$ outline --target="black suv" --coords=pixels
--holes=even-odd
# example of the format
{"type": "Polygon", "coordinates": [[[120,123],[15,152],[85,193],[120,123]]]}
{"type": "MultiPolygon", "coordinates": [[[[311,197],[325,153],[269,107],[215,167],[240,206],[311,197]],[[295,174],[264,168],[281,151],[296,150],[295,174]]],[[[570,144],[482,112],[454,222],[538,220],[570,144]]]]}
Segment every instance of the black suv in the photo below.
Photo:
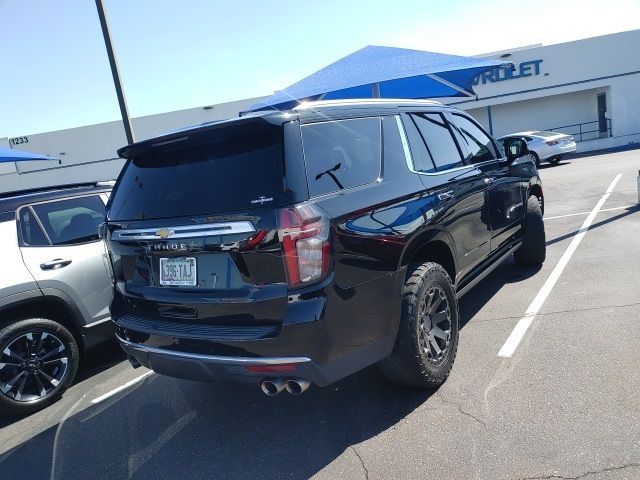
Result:
{"type": "Polygon", "coordinates": [[[513,252],[519,264],[540,265],[545,259],[542,185],[534,164],[524,157],[527,143],[515,138],[506,147],[507,153],[470,117],[462,111],[431,101],[369,100],[307,103],[292,110],[263,112],[190,128],[124,147],[118,153],[128,160],[111,196],[104,231],[114,272],[115,294],[110,310],[120,342],[134,366],[143,365],[170,376],[207,381],[227,376],[261,385],[265,394],[302,393],[311,383],[325,386],[378,361],[390,380],[417,387],[434,387],[444,382],[452,367],[458,343],[458,299],[513,252]]]}

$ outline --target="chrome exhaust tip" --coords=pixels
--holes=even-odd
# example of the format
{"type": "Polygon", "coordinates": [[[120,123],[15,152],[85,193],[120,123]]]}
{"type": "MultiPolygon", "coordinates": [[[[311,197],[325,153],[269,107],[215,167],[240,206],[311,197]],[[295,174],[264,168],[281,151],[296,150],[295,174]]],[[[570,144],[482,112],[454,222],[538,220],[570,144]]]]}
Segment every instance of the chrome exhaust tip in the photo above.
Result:
{"type": "Polygon", "coordinates": [[[285,387],[285,381],[280,378],[275,378],[273,379],[266,379],[261,382],[261,389],[264,394],[268,396],[274,396],[281,392],[285,387]]]}
{"type": "Polygon", "coordinates": [[[296,379],[288,379],[285,383],[285,387],[288,393],[292,395],[299,395],[305,392],[309,387],[311,383],[310,381],[303,379],[300,378],[296,379]]]}

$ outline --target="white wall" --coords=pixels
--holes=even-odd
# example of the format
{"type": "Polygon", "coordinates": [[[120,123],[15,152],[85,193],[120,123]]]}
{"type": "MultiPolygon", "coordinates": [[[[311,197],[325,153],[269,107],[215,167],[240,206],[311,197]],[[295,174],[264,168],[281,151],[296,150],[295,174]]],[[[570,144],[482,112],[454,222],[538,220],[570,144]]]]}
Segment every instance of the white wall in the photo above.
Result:
{"type": "MultiPolygon", "coordinates": [[[[614,137],[626,137],[640,134],[640,75],[633,75],[620,78],[611,86],[611,104],[612,126],[614,137]]],[[[640,47],[640,39],[638,45],[633,53],[638,57],[640,57],[637,47],[640,47]]]]}
{"type": "MultiPolygon", "coordinates": [[[[142,117],[132,119],[132,124],[137,141],[157,136],[163,133],[186,126],[200,124],[208,121],[219,120],[238,116],[239,112],[245,110],[251,105],[262,99],[263,97],[240,100],[214,105],[207,109],[201,107],[178,111],[142,117]]],[[[119,146],[124,146],[125,142],[119,146]]]]}
{"type": "MultiPolygon", "coordinates": [[[[558,127],[580,123],[597,121],[598,117],[596,95],[607,90],[600,88],[521,101],[491,106],[493,132],[496,137],[516,132],[530,130],[554,130],[572,134],[578,131],[578,127],[568,128],[563,129],[558,127]]],[[[487,107],[468,110],[485,128],[489,128],[488,122],[487,107]]],[[[595,122],[584,127],[584,131],[591,130],[597,130],[598,126],[595,122]]],[[[598,138],[597,134],[584,135],[584,140],[598,138]]]]}

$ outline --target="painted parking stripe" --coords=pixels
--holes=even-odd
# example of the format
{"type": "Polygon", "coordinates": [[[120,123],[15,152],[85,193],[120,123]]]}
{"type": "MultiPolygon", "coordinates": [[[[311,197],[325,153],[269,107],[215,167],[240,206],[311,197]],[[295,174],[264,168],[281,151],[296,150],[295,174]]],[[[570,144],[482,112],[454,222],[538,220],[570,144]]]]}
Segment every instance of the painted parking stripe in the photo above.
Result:
{"type": "Polygon", "coordinates": [[[595,218],[600,209],[608,198],[618,182],[622,174],[618,174],[613,180],[606,191],[589,214],[566,250],[523,316],[518,322],[500,350],[497,356],[504,357],[511,357],[515,351],[535,317],[549,295],[570,259],[595,218]]]}
{"type": "MultiPolygon", "coordinates": [[[[548,220],[573,216],[587,215],[591,212],[580,212],[576,213],[566,214],[548,217],[545,217],[544,220],[548,220]]],[[[628,209],[633,209],[638,208],[638,205],[629,205],[625,206],[602,209],[598,212],[603,212],[619,210],[628,209]]]]}
{"type": "Polygon", "coordinates": [[[91,404],[96,404],[104,400],[137,383],[141,381],[148,376],[154,373],[153,371],[149,371],[141,375],[126,383],[106,393],[92,400],[91,399],[91,404]]]}

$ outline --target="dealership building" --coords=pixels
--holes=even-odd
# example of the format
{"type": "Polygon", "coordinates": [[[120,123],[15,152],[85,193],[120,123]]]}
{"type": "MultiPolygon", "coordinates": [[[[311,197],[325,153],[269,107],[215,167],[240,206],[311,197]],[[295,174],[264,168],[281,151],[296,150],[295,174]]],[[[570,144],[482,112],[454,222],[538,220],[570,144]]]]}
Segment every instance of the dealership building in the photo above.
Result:
{"type": "MultiPolygon", "coordinates": [[[[466,110],[496,137],[524,130],[553,130],[573,135],[580,151],[584,152],[628,145],[640,142],[640,56],[636,53],[640,45],[640,30],[619,33],[548,46],[538,45],[511,49],[481,56],[512,62],[515,69],[498,68],[480,75],[475,81],[476,98],[453,98],[439,100],[466,110]]],[[[61,162],[31,162],[0,164],[0,191],[5,191],[50,185],[116,178],[124,160],[117,158],[116,150],[127,143],[121,120],[106,123],[31,135],[26,131],[22,136],[0,139],[0,146],[43,153],[59,158],[61,162]]],[[[243,100],[131,119],[137,141],[185,126],[234,116],[262,98],[253,98],[243,100]]]]}

